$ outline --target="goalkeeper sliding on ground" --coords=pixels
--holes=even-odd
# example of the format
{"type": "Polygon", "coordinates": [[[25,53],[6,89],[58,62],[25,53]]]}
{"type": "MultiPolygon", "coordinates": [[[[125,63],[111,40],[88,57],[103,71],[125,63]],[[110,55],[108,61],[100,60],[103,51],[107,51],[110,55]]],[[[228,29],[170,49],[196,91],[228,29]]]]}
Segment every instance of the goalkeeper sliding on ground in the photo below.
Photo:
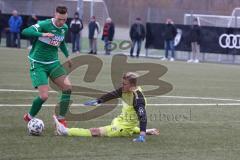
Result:
{"type": "Polygon", "coordinates": [[[126,136],[131,136],[134,134],[139,134],[138,138],[136,138],[132,141],[139,142],[145,142],[145,137],[148,133],[148,135],[159,135],[159,131],[155,128],[151,129],[146,129],[147,123],[147,116],[145,108],[146,104],[146,101],[140,87],[137,86],[137,74],[129,72],[125,74],[124,73],[122,81],[122,86],[118,89],[112,92],[108,93],[104,95],[100,98],[95,100],[91,100],[84,103],[87,106],[96,106],[112,99],[118,98],[122,98],[122,105],[123,103],[122,113],[112,121],[111,125],[105,126],[103,127],[86,129],[80,128],[67,128],[63,125],[57,120],[56,116],[53,116],[56,126],[57,134],[67,136],[94,136],[92,137],[99,136],[117,137],[126,136]]]}

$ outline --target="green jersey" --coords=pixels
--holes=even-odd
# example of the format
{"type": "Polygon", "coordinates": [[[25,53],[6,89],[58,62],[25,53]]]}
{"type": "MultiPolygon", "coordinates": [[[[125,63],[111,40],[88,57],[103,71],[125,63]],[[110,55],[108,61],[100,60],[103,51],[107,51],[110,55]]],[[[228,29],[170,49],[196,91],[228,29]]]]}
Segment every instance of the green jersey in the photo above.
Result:
{"type": "Polygon", "coordinates": [[[53,22],[53,17],[52,19],[48,19],[43,21],[38,22],[38,23],[27,28],[22,31],[22,35],[29,37],[35,37],[36,39],[33,44],[32,48],[30,52],[29,57],[30,60],[45,64],[50,64],[55,62],[58,61],[58,49],[59,47],[66,57],[68,57],[68,52],[64,39],[68,29],[68,27],[65,23],[62,27],[57,27],[53,22]],[[44,33],[51,33],[55,35],[55,36],[50,38],[48,37],[43,37],[42,34],[44,33]]]}

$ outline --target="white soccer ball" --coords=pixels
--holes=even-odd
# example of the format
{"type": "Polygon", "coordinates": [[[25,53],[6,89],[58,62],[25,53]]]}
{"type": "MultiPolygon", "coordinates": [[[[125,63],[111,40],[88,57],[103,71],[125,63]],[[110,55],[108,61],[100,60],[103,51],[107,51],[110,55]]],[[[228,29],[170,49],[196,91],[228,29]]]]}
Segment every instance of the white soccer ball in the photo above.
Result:
{"type": "Polygon", "coordinates": [[[28,127],[27,125],[28,128],[28,131],[30,135],[39,136],[42,134],[44,128],[44,124],[42,120],[37,118],[35,118],[31,119],[28,123],[28,127]]]}

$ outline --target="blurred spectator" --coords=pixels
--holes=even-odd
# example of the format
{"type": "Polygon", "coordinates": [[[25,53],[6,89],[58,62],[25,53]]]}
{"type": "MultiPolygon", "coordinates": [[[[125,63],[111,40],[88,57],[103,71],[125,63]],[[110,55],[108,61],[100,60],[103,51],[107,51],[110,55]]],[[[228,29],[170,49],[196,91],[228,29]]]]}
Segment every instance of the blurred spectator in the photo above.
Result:
{"type": "Polygon", "coordinates": [[[71,21],[70,26],[71,35],[72,41],[72,53],[76,53],[79,54],[80,52],[80,33],[83,28],[83,24],[81,19],[79,17],[79,13],[77,12],[75,12],[74,17],[75,18],[71,21]]]}
{"type": "Polygon", "coordinates": [[[98,22],[96,21],[96,17],[94,16],[92,16],[90,20],[90,22],[88,26],[89,32],[89,42],[90,50],[89,54],[97,54],[97,41],[98,35],[100,32],[100,26],[98,22]]]}
{"type": "Polygon", "coordinates": [[[168,55],[168,51],[171,50],[172,55],[170,59],[170,61],[174,61],[175,59],[175,50],[174,41],[175,37],[177,34],[177,30],[175,26],[173,21],[171,19],[167,19],[166,22],[166,24],[164,33],[164,37],[165,43],[164,41],[165,53],[165,57],[161,59],[163,60],[167,60],[169,58],[168,55]]]}
{"type": "Polygon", "coordinates": [[[134,50],[136,44],[137,46],[137,53],[136,57],[139,57],[140,52],[141,48],[142,41],[145,39],[145,29],[143,24],[142,23],[141,18],[136,18],[136,20],[134,24],[133,23],[130,29],[130,37],[132,41],[132,46],[130,52],[130,56],[133,57],[135,56],[133,54],[134,50]]]}
{"type": "MultiPolygon", "coordinates": [[[[37,23],[38,21],[38,19],[36,15],[35,14],[31,14],[33,15],[29,16],[27,23],[28,28],[29,27],[37,23]]],[[[30,47],[29,45],[28,49],[31,49],[33,43],[35,39],[31,37],[30,39],[29,37],[30,47]]]]}
{"type": "Polygon", "coordinates": [[[4,22],[1,10],[0,11],[0,46],[1,44],[2,32],[4,27],[3,26],[4,22]]]}
{"type": "Polygon", "coordinates": [[[190,39],[192,51],[190,54],[190,59],[186,62],[188,62],[191,63],[189,62],[199,63],[199,59],[198,58],[200,51],[200,43],[201,29],[197,19],[194,19],[193,22],[193,24],[191,28],[190,35],[190,39]]]}
{"type": "Polygon", "coordinates": [[[11,43],[11,47],[15,47],[19,48],[21,47],[20,44],[20,31],[23,21],[22,22],[22,17],[18,15],[18,13],[15,9],[12,13],[12,15],[9,20],[8,23],[10,29],[11,43]]]}
{"type": "Polygon", "coordinates": [[[111,18],[107,18],[106,21],[106,23],[104,25],[102,37],[102,41],[103,40],[105,44],[104,49],[105,47],[105,53],[106,55],[110,55],[111,47],[111,43],[113,39],[115,31],[115,28],[114,23],[113,23],[111,18]]]}

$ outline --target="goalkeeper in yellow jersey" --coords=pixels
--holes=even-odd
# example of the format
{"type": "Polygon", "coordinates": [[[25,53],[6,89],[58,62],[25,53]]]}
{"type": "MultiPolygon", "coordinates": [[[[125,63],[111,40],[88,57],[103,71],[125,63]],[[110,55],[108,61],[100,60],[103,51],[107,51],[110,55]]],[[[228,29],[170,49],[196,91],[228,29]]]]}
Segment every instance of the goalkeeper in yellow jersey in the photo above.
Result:
{"type": "Polygon", "coordinates": [[[67,128],[58,121],[55,115],[53,117],[56,124],[56,128],[58,135],[71,136],[91,136],[96,137],[101,136],[114,137],[131,136],[134,134],[139,134],[139,136],[132,141],[139,142],[145,142],[145,137],[147,134],[152,135],[159,135],[159,131],[155,128],[151,129],[146,129],[147,125],[147,116],[145,107],[146,105],[146,101],[144,96],[140,87],[137,86],[137,79],[138,75],[132,72],[128,72],[123,75],[122,82],[122,86],[114,91],[104,95],[100,98],[95,100],[91,100],[84,103],[87,106],[95,106],[115,98],[121,98],[123,106],[121,114],[117,117],[113,119],[111,125],[95,128],[86,129],[80,128],[67,128]]]}

